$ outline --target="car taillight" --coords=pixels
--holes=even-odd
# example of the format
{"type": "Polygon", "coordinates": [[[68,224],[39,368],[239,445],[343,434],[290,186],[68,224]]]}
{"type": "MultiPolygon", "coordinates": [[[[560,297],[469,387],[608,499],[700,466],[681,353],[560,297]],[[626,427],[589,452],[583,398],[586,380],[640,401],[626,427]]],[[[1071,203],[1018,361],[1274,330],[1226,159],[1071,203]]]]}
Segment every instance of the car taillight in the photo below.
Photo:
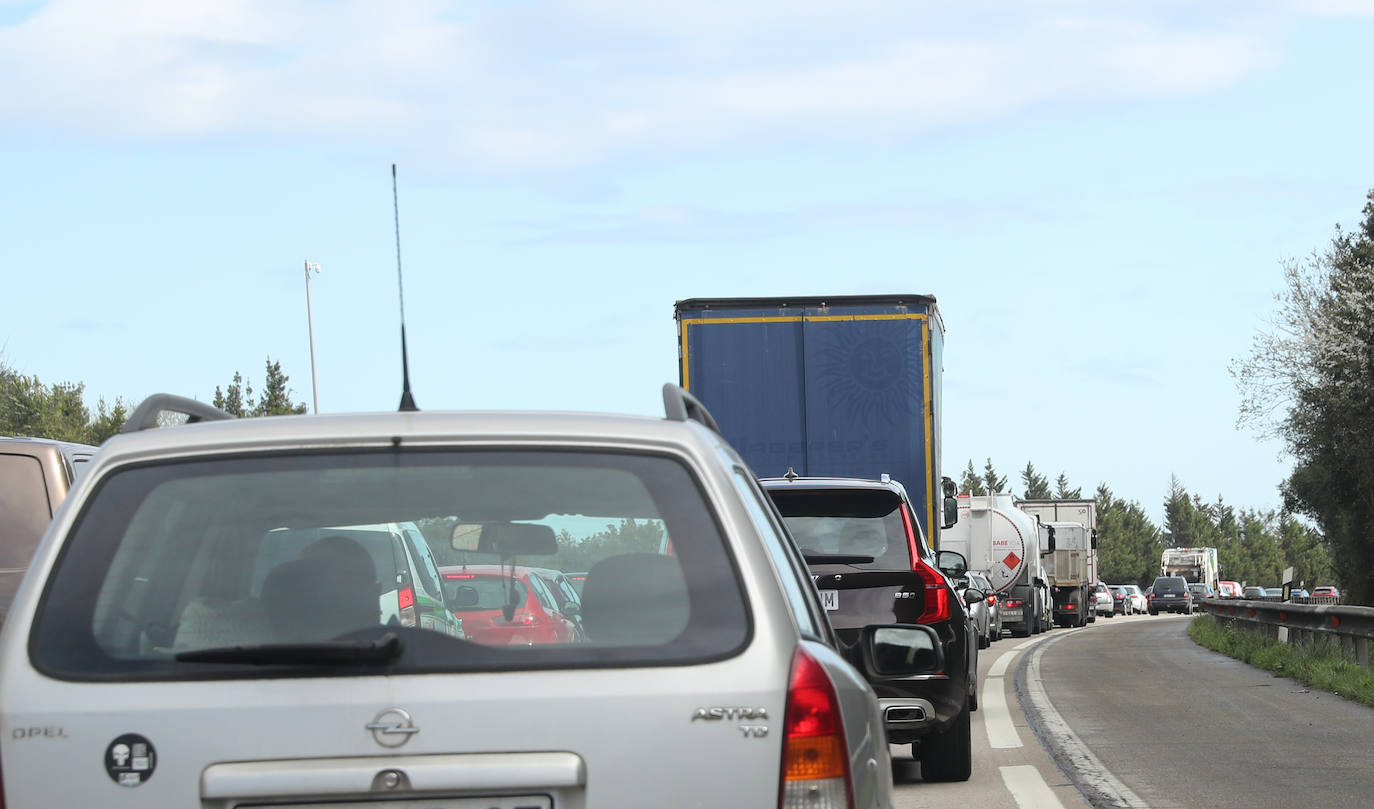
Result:
{"type": "Polygon", "coordinates": [[[445,579],[454,580],[462,580],[473,579],[477,578],[476,574],[468,573],[448,573],[444,575],[445,579]]]}
{"type": "Polygon", "coordinates": [[[996,595],[989,595],[986,600],[988,605],[996,605],[996,595]]]}
{"type": "Polygon", "coordinates": [[[1018,608],[1022,607],[1024,602],[1018,599],[1008,599],[1004,605],[1007,608],[1018,608]]]}
{"type": "Polygon", "coordinates": [[[916,534],[913,521],[904,502],[900,509],[905,530],[912,547],[911,554],[913,569],[922,580],[924,587],[924,606],[922,615],[917,618],[917,623],[926,624],[949,620],[951,613],[947,583],[941,573],[924,562],[915,548],[916,534]]]}
{"type": "Polygon", "coordinates": [[[1076,609],[1077,605],[1071,602],[1067,602],[1062,605],[1063,610],[1071,610],[1076,609]]]}
{"type": "Polygon", "coordinates": [[[794,655],[786,704],[779,809],[853,809],[847,750],[837,696],[834,687],[822,666],[799,648],[794,655]]]}
{"type": "Polygon", "coordinates": [[[411,587],[401,588],[398,594],[399,618],[401,625],[407,627],[413,627],[417,626],[414,591],[411,587]]]}

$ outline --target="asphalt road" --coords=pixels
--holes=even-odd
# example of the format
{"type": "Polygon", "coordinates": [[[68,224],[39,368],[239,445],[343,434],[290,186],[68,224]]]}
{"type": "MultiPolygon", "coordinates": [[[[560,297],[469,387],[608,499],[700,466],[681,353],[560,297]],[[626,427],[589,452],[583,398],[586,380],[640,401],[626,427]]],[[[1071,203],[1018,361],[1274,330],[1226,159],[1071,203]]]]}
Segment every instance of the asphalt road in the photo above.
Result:
{"type": "Polygon", "coordinates": [[[1025,639],[1013,639],[1008,635],[979,653],[979,681],[980,709],[972,714],[973,773],[969,781],[960,783],[922,783],[919,764],[912,759],[910,746],[892,746],[895,809],[913,809],[917,807],[1000,809],[1089,809],[1078,788],[1066,777],[1038,740],[1017,698],[1014,677],[1018,663],[1041,643],[1054,637],[1052,632],[1025,639]]]}
{"type": "Polygon", "coordinates": [[[1247,809],[1288,806],[1360,809],[1374,806],[1374,710],[1272,675],[1197,646],[1186,636],[1184,616],[1132,616],[1101,620],[1080,630],[1059,629],[1028,639],[1004,638],[979,654],[981,709],[973,714],[974,773],[968,782],[953,784],[922,783],[908,747],[893,747],[896,808],[977,806],[989,809],[1100,809],[1247,809]]]}
{"type": "Polygon", "coordinates": [[[1094,807],[1127,806],[1154,809],[1247,809],[1284,806],[1363,809],[1374,805],[1374,710],[1255,668],[1200,647],[1186,636],[1186,616],[1101,619],[1085,631],[1051,633],[1049,640],[1028,655],[1019,677],[1030,703],[1038,685],[1064,724],[1058,727],[1037,710],[1031,715],[1056,760],[1083,785],[1094,807]],[[1072,742],[1075,737],[1100,765],[1099,771],[1072,742]]]}

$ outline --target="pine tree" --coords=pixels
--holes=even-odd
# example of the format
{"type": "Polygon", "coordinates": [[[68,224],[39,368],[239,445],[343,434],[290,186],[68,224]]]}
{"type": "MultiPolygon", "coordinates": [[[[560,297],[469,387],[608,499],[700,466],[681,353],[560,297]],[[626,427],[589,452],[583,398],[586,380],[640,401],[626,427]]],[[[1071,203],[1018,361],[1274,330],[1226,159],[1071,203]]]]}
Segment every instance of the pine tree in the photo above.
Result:
{"type": "Polygon", "coordinates": [[[977,474],[972,460],[970,459],[966,468],[962,474],[960,486],[960,491],[975,496],[982,496],[987,494],[986,490],[983,485],[982,478],[977,474]]]}
{"type": "Polygon", "coordinates": [[[1048,479],[1034,470],[1032,462],[1028,460],[1027,464],[1020,474],[1024,489],[1024,498],[1029,500],[1044,499],[1049,499],[1053,496],[1048,479]]]}
{"type": "Polygon", "coordinates": [[[990,458],[987,458],[982,479],[983,486],[990,493],[1009,493],[1007,478],[996,473],[990,458]]]}

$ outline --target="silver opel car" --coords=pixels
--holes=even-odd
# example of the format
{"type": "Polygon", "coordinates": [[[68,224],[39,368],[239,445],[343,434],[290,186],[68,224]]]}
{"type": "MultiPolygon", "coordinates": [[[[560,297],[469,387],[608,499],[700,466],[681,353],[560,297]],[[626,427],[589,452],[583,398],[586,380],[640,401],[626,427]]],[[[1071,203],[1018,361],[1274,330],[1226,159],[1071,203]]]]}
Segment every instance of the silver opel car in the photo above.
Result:
{"type": "Polygon", "coordinates": [[[5,806],[153,806],[435,809],[760,806],[889,808],[892,771],[878,703],[863,674],[905,676],[939,669],[939,641],[926,626],[872,626],[850,647],[836,641],[798,551],[767,498],[700,404],[674,386],[664,386],[666,418],[570,414],[404,412],[233,420],[190,400],[160,395],[139,406],[122,434],[107,442],[56,515],[21,586],[0,639],[0,761],[5,806]],[[400,611],[419,598],[417,581],[380,571],[375,555],[338,527],[414,523],[448,577],[472,563],[586,572],[577,638],[539,634],[539,613],[518,604],[514,585],[480,616],[466,603],[463,621],[492,627],[485,640],[379,609],[379,594],[396,590],[400,611]],[[194,423],[151,430],[165,410],[181,411],[194,423]]]}

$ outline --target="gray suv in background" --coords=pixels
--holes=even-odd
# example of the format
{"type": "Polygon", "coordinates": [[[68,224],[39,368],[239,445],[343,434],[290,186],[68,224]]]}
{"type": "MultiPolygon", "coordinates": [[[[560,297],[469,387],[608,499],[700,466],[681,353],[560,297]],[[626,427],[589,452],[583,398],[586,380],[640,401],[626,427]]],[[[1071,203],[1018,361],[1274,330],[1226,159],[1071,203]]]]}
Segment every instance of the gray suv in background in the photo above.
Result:
{"type": "MultiPolygon", "coordinates": [[[[63,744],[41,744],[7,732],[0,741],[5,806],[369,805],[517,807],[770,806],[815,809],[891,809],[891,764],[878,701],[866,678],[928,676],[944,665],[934,629],[922,626],[867,625],[849,645],[837,641],[803,559],[755,478],[689,393],[664,386],[665,418],[557,413],[395,413],[230,419],[200,403],[161,395],[139,406],[123,433],[107,442],[39,548],[0,638],[0,720],[6,727],[61,728],[63,744]],[[411,525],[465,564],[585,572],[578,636],[534,644],[487,643],[388,617],[379,595],[397,587],[350,526],[411,525]],[[215,610],[214,633],[181,632],[196,611],[215,610]],[[193,414],[195,424],[150,430],[167,409],[193,414]]],[[[508,601],[491,605],[492,621],[536,620],[508,601]]]]}

